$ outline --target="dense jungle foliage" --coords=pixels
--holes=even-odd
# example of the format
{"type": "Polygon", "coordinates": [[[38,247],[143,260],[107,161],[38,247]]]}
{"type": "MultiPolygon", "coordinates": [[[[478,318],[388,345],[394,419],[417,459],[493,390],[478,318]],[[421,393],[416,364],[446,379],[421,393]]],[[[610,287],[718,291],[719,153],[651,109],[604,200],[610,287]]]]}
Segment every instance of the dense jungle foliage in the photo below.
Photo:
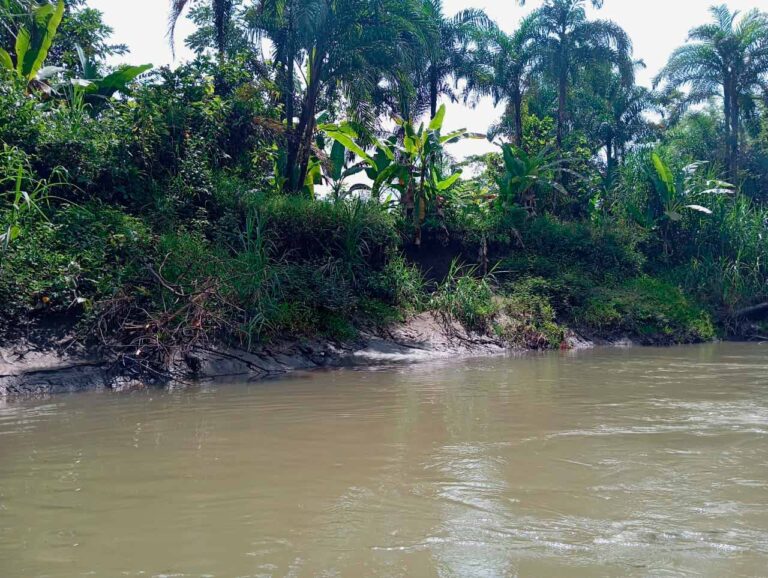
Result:
{"type": "Polygon", "coordinates": [[[614,22],[588,18],[585,0],[545,0],[509,34],[478,9],[447,15],[439,0],[173,0],[171,29],[185,13],[198,27],[185,42],[198,56],[174,69],[107,65],[127,47],[110,44],[111,30],[85,0],[0,0],[0,334],[11,334],[28,325],[59,321],[76,322],[82,336],[118,350],[144,367],[160,367],[173,349],[219,340],[253,348],[274,339],[315,336],[351,341],[361,328],[386,325],[425,310],[530,348],[560,347],[569,327],[598,337],[634,336],[648,343],[682,343],[760,331],[744,322],[745,310],[768,302],[768,14],[757,11],[738,13],[718,5],[671,57],[651,89],[634,83],[640,62],[625,31],[614,22]],[[488,96],[507,111],[487,135],[444,131],[447,100],[471,103],[488,96]],[[488,138],[498,151],[478,158],[453,159],[450,145],[465,138],[488,138]]]}

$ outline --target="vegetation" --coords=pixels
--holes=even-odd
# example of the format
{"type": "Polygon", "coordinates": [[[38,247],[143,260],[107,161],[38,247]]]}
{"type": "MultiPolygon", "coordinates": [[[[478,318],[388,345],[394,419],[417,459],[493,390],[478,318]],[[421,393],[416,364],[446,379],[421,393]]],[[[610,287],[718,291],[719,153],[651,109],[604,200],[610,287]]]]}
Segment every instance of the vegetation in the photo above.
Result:
{"type": "Polygon", "coordinates": [[[768,25],[768,15],[757,10],[740,15],[723,6],[712,7],[712,21],[693,28],[688,42],[671,56],[652,89],[635,85],[636,60],[629,37],[616,23],[590,18],[584,0],[545,0],[514,30],[503,30],[479,10],[448,15],[438,0],[246,0],[171,2],[171,30],[186,13],[199,27],[187,41],[197,57],[173,70],[144,64],[110,67],[107,60],[126,53],[123,46],[109,44],[110,30],[84,0],[0,0],[0,336],[54,320],[69,323],[144,372],[162,371],[174,352],[216,341],[253,349],[275,339],[314,337],[352,341],[361,329],[387,325],[431,309],[449,326],[498,337],[517,347],[561,348],[570,330],[602,338],[635,337],[646,343],[670,344],[752,334],[750,315],[768,310],[768,25]],[[446,130],[446,99],[472,104],[484,96],[506,105],[505,113],[488,135],[446,130]],[[461,161],[450,157],[450,145],[462,139],[487,137],[499,145],[498,152],[461,161]]]}

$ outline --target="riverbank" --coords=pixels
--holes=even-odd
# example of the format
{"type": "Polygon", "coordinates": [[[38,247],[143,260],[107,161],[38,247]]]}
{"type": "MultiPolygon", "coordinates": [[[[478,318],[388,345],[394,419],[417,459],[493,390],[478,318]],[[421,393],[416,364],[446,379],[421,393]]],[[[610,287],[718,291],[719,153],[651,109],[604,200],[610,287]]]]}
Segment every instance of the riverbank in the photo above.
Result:
{"type": "MultiPolygon", "coordinates": [[[[37,396],[93,390],[124,390],[205,381],[255,381],[277,377],[295,371],[325,368],[398,362],[411,363],[439,358],[455,358],[500,355],[525,348],[497,334],[470,331],[458,322],[447,322],[435,313],[425,312],[385,328],[361,330],[354,340],[346,341],[317,338],[276,341],[250,351],[238,348],[212,344],[176,353],[164,372],[136,374],[135,369],[116,356],[98,349],[85,347],[63,328],[32,332],[25,337],[20,336],[0,344],[0,397],[37,396]]],[[[561,347],[569,349],[581,349],[595,346],[593,341],[569,331],[561,347]]],[[[630,339],[614,343],[631,344],[630,339]]]]}

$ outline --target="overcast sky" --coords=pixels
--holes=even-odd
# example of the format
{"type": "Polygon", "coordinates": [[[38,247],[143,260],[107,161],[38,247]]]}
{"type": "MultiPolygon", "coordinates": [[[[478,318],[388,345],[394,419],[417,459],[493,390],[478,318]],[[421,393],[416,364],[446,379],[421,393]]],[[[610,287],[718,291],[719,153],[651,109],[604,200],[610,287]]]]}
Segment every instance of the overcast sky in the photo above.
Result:
{"type": "MultiPolygon", "coordinates": [[[[605,0],[604,9],[591,12],[594,17],[614,20],[626,30],[633,41],[635,57],[645,61],[647,69],[639,74],[638,82],[648,85],[655,74],[665,63],[669,54],[684,41],[690,28],[708,20],[708,7],[717,2],[713,0],[605,0]]],[[[124,59],[133,64],[151,63],[158,66],[182,61],[190,55],[183,47],[183,40],[192,29],[190,22],[181,21],[177,29],[176,58],[174,62],[166,34],[169,2],[165,0],[89,0],[88,4],[104,13],[106,22],[115,29],[114,40],[128,45],[132,53],[124,59]]],[[[445,12],[451,14],[468,7],[482,8],[506,30],[512,31],[522,17],[541,4],[541,0],[529,0],[525,8],[518,6],[516,0],[444,0],[445,12]]],[[[475,132],[485,132],[489,125],[498,120],[502,110],[494,110],[491,102],[482,102],[477,108],[469,110],[460,105],[449,105],[448,128],[467,128],[475,132]]],[[[493,147],[481,141],[472,141],[455,147],[454,154],[461,155],[483,152],[493,147]]],[[[765,0],[728,0],[728,5],[733,9],[747,10],[757,7],[767,7],[765,0]]]]}

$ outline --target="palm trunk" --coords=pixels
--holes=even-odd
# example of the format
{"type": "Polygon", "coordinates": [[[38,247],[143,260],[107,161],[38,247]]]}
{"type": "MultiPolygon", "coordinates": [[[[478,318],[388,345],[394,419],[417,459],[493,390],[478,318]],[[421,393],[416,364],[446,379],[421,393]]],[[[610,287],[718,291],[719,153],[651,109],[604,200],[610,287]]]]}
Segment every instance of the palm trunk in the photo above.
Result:
{"type": "Polygon", "coordinates": [[[615,173],[616,159],[614,153],[615,151],[612,137],[607,137],[605,145],[606,149],[607,163],[606,180],[610,183],[613,177],[614,171],[615,173]]]}
{"type": "Polygon", "coordinates": [[[558,149],[562,149],[563,142],[564,140],[567,109],[567,73],[561,72],[559,76],[558,89],[558,114],[557,137],[557,143],[558,149]]]}
{"type": "Polygon", "coordinates": [[[514,144],[519,147],[522,147],[524,135],[523,134],[522,111],[522,95],[519,87],[515,87],[512,96],[512,102],[514,118],[514,128],[515,132],[514,137],[514,144]]]}
{"type": "Polygon", "coordinates": [[[320,76],[322,72],[322,57],[317,56],[311,66],[311,79],[306,94],[301,116],[295,131],[289,133],[287,162],[285,168],[286,186],[287,192],[296,193],[302,191],[307,176],[315,128],[315,120],[317,104],[321,87],[320,76]]]}
{"type": "Polygon", "coordinates": [[[731,178],[733,183],[736,184],[738,180],[739,162],[740,127],[740,106],[738,102],[738,97],[734,90],[731,112],[731,147],[730,151],[731,169],[731,178]]]}
{"type": "Polygon", "coordinates": [[[726,77],[723,83],[724,111],[725,123],[724,122],[725,132],[725,137],[726,147],[725,156],[728,173],[730,178],[733,178],[733,161],[731,152],[732,148],[732,104],[733,99],[730,79],[726,77]]]}
{"type": "Polygon", "coordinates": [[[429,73],[430,91],[430,119],[434,119],[437,114],[438,106],[438,93],[439,91],[437,73],[436,67],[432,66],[429,73]]]}

